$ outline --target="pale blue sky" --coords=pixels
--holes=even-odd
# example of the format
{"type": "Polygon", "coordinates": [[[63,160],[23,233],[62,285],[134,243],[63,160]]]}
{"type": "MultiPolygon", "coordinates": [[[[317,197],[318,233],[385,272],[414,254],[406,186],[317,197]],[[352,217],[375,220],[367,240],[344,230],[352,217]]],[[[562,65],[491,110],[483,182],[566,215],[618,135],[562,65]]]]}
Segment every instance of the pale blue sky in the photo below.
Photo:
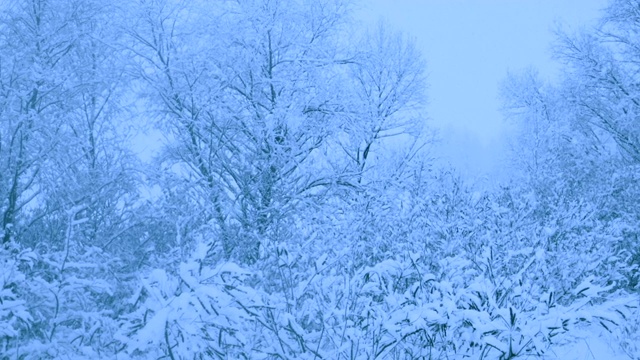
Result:
{"type": "MultiPolygon", "coordinates": [[[[498,84],[510,70],[515,71],[531,66],[538,68],[542,76],[553,79],[559,70],[551,58],[550,46],[554,38],[552,31],[556,22],[561,22],[569,28],[577,28],[595,23],[600,14],[600,10],[607,5],[607,0],[365,0],[362,13],[365,20],[384,19],[394,27],[409,33],[415,37],[428,63],[430,105],[428,110],[432,123],[443,131],[443,135],[456,137],[453,142],[475,143],[475,146],[490,147],[503,140],[505,134],[498,96],[498,84]]],[[[474,162],[480,162],[478,150],[472,147],[453,150],[460,153],[452,155],[474,162]]],[[[496,157],[489,149],[484,149],[483,157],[496,157]]]]}

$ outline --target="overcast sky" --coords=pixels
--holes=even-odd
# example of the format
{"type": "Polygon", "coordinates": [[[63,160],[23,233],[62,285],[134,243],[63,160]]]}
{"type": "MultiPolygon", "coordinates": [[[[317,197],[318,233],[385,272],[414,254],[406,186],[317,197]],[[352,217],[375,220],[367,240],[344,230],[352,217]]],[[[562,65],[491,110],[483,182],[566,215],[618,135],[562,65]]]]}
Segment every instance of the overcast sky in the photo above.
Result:
{"type": "Polygon", "coordinates": [[[415,37],[428,63],[430,105],[429,112],[432,123],[442,130],[444,136],[456,139],[445,139],[453,149],[454,162],[492,162],[497,152],[495,145],[503,141],[505,134],[498,96],[498,85],[509,71],[515,71],[531,66],[537,68],[542,76],[551,79],[557,75],[558,68],[551,58],[550,46],[554,38],[552,32],[555,23],[559,22],[571,29],[594,24],[607,0],[364,0],[363,17],[368,20],[382,19],[415,37]],[[471,146],[461,146],[461,142],[471,146]],[[485,148],[480,152],[478,146],[485,148]]]}

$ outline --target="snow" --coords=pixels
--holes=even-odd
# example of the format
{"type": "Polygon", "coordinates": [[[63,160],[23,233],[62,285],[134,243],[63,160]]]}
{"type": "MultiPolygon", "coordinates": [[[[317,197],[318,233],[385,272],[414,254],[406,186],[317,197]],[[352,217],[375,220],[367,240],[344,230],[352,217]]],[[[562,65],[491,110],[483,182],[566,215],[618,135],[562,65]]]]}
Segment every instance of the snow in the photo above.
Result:
{"type": "Polygon", "coordinates": [[[0,21],[0,358],[91,358],[368,359],[481,358],[640,359],[639,269],[640,265],[640,170],[640,133],[634,123],[640,111],[637,93],[640,63],[624,59],[639,50],[625,47],[640,25],[640,13],[625,0],[613,0],[606,28],[627,41],[611,47],[613,38],[591,28],[586,36],[560,35],[567,79],[551,85],[531,71],[509,76],[503,90],[507,115],[519,124],[505,182],[486,187],[462,176],[459,170],[439,166],[428,151],[433,134],[418,134],[427,115],[425,65],[413,39],[381,25],[355,34],[347,0],[163,1],[78,1],[81,6],[48,0],[35,7],[26,0],[16,0],[0,21]],[[138,121],[163,133],[155,158],[137,159],[120,127],[138,121]]]}
{"type": "Polygon", "coordinates": [[[596,326],[592,326],[574,334],[574,342],[560,347],[555,347],[551,353],[556,359],[573,360],[634,360],[622,351],[614,338],[605,330],[596,326]]]}

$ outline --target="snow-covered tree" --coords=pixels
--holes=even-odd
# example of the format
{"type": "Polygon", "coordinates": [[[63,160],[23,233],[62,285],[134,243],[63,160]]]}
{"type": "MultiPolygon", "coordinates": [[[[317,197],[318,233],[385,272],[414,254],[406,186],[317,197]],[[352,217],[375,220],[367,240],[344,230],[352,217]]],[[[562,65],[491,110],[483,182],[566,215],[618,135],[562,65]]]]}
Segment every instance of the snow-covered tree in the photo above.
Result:
{"type": "Polygon", "coordinates": [[[15,285],[14,293],[28,305],[29,323],[12,346],[17,358],[27,355],[40,358],[69,356],[73,354],[92,355],[102,350],[119,306],[113,306],[121,283],[115,276],[125,265],[116,255],[128,256],[126,249],[133,249],[134,242],[122,241],[135,223],[132,219],[132,201],[136,196],[134,161],[126,148],[121,125],[125,73],[115,23],[117,7],[88,0],[61,2],[42,0],[26,0],[12,3],[2,14],[0,48],[0,84],[3,104],[0,113],[0,157],[2,161],[2,185],[3,243],[35,249],[29,267],[20,267],[25,281],[15,285]]]}
{"type": "Polygon", "coordinates": [[[141,5],[142,19],[132,33],[141,62],[141,73],[153,89],[157,108],[162,113],[161,128],[171,132],[170,141],[161,159],[164,168],[173,169],[179,178],[188,179],[183,192],[193,194],[204,214],[203,222],[215,228],[228,256],[252,263],[266,253],[274,251],[283,240],[295,236],[295,229],[309,208],[315,208],[341,188],[357,186],[373,143],[402,129],[401,112],[409,113],[422,101],[423,69],[420,57],[411,43],[380,28],[372,39],[363,41],[356,54],[339,40],[348,21],[349,4],[341,1],[304,2],[290,1],[250,1],[174,7],[171,3],[141,5]],[[193,14],[204,9],[214,16],[209,20],[197,18],[193,14]],[[344,162],[356,162],[357,167],[345,166],[344,162]]]}

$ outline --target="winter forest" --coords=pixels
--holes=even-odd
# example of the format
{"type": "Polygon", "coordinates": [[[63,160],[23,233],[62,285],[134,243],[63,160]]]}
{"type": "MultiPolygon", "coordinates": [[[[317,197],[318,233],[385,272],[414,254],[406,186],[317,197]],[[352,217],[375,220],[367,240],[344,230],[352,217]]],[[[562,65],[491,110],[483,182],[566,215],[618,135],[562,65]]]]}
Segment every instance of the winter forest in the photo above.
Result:
{"type": "Polygon", "coordinates": [[[562,67],[562,78],[552,84],[530,70],[506,74],[501,89],[504,116],[518,126],[516,144],[508,155],[509,179],[490,187],[476,185],[451,166],[438,165],[430,150],[439,137],[428,125],[428,59],[418,51],[412,38],[387,25],[357,26],[353,13],[357,5],[348,0],[145,0],[123,1],[77,0],[20,0],[0,2],[0,359],[555,359],[571,345],[594,337],[605,339],[619,359],[640,359],[640,0],[612,0],[595,27],[555,34],[554,55],[562,67]],[[134,150],[147,135],[149,156],[143,158],[134,150]]]}

